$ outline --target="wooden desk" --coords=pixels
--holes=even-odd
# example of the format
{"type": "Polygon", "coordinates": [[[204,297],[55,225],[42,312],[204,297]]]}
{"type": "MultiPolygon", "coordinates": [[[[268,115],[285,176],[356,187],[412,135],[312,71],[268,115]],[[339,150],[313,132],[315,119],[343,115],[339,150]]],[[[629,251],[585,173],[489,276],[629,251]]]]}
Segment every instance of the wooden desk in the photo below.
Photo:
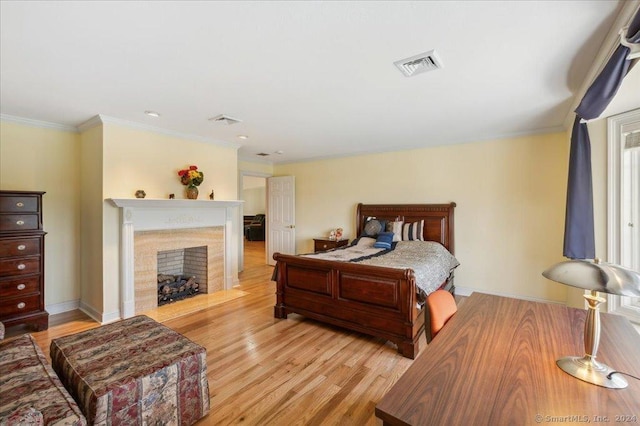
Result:
{"type": "MultiPolygon", "coordinates": [[[[630,385],[624,389],[608,389],[584,382],[569,375],[556,366],[556,359],[570,355],[582,356],[584,352],[583,334],[586,311],[553,304],[548,304],[474,293],[461,306],[459,310],[430,344],[419,355],[413,364],[376,406],[375,412],[385,425],[463,425],[544,424],[580,422],[619,424],[640,424],[640,381],[626,377],[630,385]]],[[[616,315],[601,314],[601,339],[597,359],[620,371],[640,377],[640,336],[627,319],[616,315]]]]}

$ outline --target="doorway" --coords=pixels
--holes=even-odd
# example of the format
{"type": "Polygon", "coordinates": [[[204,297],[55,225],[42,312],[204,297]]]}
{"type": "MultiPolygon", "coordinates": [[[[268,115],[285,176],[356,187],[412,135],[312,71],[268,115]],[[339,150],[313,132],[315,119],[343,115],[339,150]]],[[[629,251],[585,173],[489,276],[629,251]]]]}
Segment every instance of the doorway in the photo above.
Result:
{"type": "Polygon", "coordinates": [[[265,263],[266,222],[260,223],[260,217],[264,218],[266,211],[266,185],[267,179],[271,175],[252,172],[240,172],[239,181],[239,199],[244,201],[242,208],[243,222],[243,232],[241,238],[241,250],[239,262],[239,271],[244,270],[245,262],[255,263],[257,259],[261,259],[263,264],[265,263]]]}

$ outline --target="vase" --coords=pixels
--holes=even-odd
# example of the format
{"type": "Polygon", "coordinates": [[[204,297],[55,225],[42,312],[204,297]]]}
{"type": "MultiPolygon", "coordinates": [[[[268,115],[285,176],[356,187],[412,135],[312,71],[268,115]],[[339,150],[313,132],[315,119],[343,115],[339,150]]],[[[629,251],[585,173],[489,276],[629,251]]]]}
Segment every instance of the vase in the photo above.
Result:
{"type": "Polygon", "coordinates": [[[186,194],[188,199],[197,199],[198,197],[198,188],[195,186],[190,186],[186,188],[186,194]]]}

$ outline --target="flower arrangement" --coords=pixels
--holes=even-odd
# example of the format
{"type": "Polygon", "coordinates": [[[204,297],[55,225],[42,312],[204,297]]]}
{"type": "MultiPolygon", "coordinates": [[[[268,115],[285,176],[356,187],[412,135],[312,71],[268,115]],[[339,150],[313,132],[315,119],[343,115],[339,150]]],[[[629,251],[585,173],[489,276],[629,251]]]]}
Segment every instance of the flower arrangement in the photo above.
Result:
{"type": "Polygon", "coordinates": [[[178,176],[179,176],[182,184],[190,188],[198,186],[203,182],[204,176],[203,172],[196,170],[199,168],[192,164],[189,168],[178,171],[178,176]]]}

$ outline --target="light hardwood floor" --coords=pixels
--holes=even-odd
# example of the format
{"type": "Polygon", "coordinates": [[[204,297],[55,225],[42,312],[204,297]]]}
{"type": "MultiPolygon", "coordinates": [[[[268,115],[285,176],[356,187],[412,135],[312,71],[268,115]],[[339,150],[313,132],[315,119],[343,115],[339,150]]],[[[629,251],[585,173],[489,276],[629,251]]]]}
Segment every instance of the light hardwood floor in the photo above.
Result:
{"type": "MultiPolygon", "coordinates": [[[[206,348],[211,408],[210,414],[200,421],[199,425],[243,424],[258,425],[370,425],[382,424],[374,415],[374,406],[413,362],[399,355],[394,345],[379,339],[329,326],[292,314],[285,321],[273,318],[273,307],[275,303],[275,283],[270,280],[273,268],[265,264],[264,243],[246,241],[245,270],[240,274],[240,289],[248,294],[189,315],[163,321],[165,325],[181,333],[206,348]]],[[[51,316],[49,330],[32,333],[47,356],[51,339],[92,328],[99,325],[78,311],[51,316]]],[[[423,337],[421,350],[427,345],[423,337]]]]}

